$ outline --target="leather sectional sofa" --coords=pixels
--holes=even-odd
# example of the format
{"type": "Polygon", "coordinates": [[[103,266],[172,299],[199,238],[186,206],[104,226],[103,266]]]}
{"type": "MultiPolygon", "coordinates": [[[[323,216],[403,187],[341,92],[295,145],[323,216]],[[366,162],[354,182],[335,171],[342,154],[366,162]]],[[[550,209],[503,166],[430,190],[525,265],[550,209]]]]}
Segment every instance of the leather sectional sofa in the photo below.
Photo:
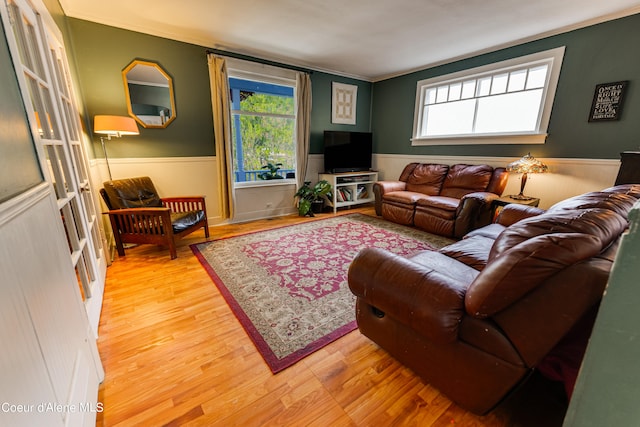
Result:
{"type": "Polygon", "coordinates": [[[411,225],[426,231],[443,236],[459,238],[474,229],[490,223],[492,219],[492,201],[501,196],[506,185],[508,174],[504,168],[496,168],[486,165],[474,165],[458,164],[450,166],[442,164],[410,163],[404,169],[397,181],[381,181],[374,184],[376,213],[387,220],[406,225],[411,225]]]}
{"type": "Polygon", "coordinates": [[[621,236],[628,227],[627,214],[640,196],[640,185],[623,185],[566,199],[545,211],[512,203],[503,209],[495,222],[470,233],[460,240],[437,251],[424,251],[407,258],[376,248],[367,248],[360,252],[350,266],[348,277],[350,289],[357,296],[356,317],[360,331],[425,380],[463,407],[480,415],[492,409],[536,368],[578,324],[591,325],[604,291],[621,236]]]}

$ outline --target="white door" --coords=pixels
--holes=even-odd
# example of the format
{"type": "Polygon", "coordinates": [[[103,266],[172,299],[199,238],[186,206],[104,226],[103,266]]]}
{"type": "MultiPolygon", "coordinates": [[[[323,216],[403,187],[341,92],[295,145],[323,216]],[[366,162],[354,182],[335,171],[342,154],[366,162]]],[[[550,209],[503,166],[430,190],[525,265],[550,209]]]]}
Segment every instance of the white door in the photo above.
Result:
{"type": "Polygon", "coordinates": [[[103,408],[97,401],[99,383],[104,377],[93,332],[89,323],[77,278],[77,262],[73,263],[69,255],[72,242],[61,215],[73,215],[74,205],[66,200],[61,202],[51,178],[46,183],[42,169],[48,163],[44,145],[38,144],[34,111],[25,104],[31,100],[24,78],[19,79],[14,63],[19,54],[15,42],[8,49],[7,32],[11,33],[11,24],[3,1],[0,6],[2,22],[0,29],[0,316],[0,341],[3,347],[0,353],[0,426],[53,426],[58,427],[95,426],[97,413],[103,408]]]}
{"type": "Polygon", "coordinates": [[[106,271],[106,263],[91,184],[90,184],[78,111],[75,105],[69,69],[61,34],[48,14],[40,16],[26,0],[6,0],[12,31],[6,30],[9,46],[14,40],[18,54],[14,61],[18,77],[27,92],[25,103],[32,125],[32,131],[40,146],[40,160],[47,179],[53,184],[61,217],[63,221],[71,260],[74,267],[78,284],[92,329],[96,337],[102,301],[106,271]]]}

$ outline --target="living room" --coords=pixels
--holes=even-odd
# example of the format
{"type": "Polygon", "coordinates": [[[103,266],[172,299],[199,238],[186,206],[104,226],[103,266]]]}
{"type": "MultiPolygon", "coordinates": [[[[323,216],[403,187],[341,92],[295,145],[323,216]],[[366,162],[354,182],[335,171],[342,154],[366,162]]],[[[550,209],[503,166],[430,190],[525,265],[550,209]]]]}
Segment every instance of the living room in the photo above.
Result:
{"type": "MultiPolygon", "coordinates": [[[[636,149],[634,115],[636,109],[633,84],[627,90],[623,116],[619,121],[592,123],[587,121],[596,84],[627,80],[637,71],[638,63],[627,54],[634,44],[635,26],[638,15],[634,15],[431,68],[374,82],[314,71],[311,75],[313,104],[311,119],[310,155],[307,179],[315,181],[322,168],[323,130],[372,131],[374,140],[373,164],[382,179],[396,179],[406,164],[412,161],[471,162],[502,166],[530,152],[534,157],[545,159],[552,173],[534,177],[528,183],[528,192],[541,199],[541,207],[547,207],[571,195],[612,184],[618,169],[620,152],[636,149]],[[417,146],[411,144],[415,101],[416,82],[436,73],[448,73],[566,45],[561,75],[545,144],[464,145],[417,146]],[[332,81],[357,86],[356,125],[331,123],[331,89],[332,81]]],[[[69,17],[67,23],[73,43],[79,82],[88,120],[98,114],[126,114],[126,102],[122,88],[121,70],[135,58],[153,59],[173,76],[176,95],[177,120],[165,129],[142,129],[139,136],[123,138],[108,145],[109,161],[115,177],[128,177],[135,173],[153,176],[162,190],[175,194],[197,193],[206,195],[211,224],[222,222],[217,216],[218,184],[214,173],[216,160],[211,107],[208,73],[205,47],[120,29],[69,17]]],[[[244,219],[258,219],[292,212],[289,197],[277,192],[270,198],[267,191],[235,194],[244,219]]],[[[103,179],[106,175],[99,140],[94,134],[93,141],[94,162],[103,179]]],[[[513,177],[508,184],[507,193],[516,190],[519,184],[513,177]]]]}
{"type": "MultiPolygon", "coordinates": [[[[640,72],[640,59],[634,54],[639,39],[640,15],[634,10],[623,14],[507,46],[393,75],[372,78],[291,65],[310,72],[313,94],[309,164],[306,177],[314,181],[323,169],[323,131],[330,130],[373,132],[373,167],[382,179],[396,179],[409,162],[421,162],[487,164],[501,168],[530,152],[547,164],[550,173],[530,176],[526,192],[540,199],[540,207],[545,208],[574,195],[612,186],[618,171],[621,152],[638,150],[636,117],[640,108],[634,77],[640,72]],[[451,73],[562,46],[566,48],[545,144],[437,145],[411,145],[417,82],[438,75],[451,73]],[[628,81],[622,113],[616,121],[592,122],[588,119],[597,84],[628,81]],[[332,83],[341,83],[357,87],[355,126],[331,123],[332,83]]],[[[64,37],[75,87],[78,91],[79,107],[88,148],[90,171],[96,192],[111,172],[114,179],[145,175],[151,176],[162,194],[205,194],[211,229],[258,220],[269,221],[292,214],[294,185],[284,189],[239,189],[236,194],[237,215],[234,222],[224,218],[220,201],[220,184],[216,174],[217,162],[207,54],[214,46],[201,45],[114,27],[91,21],[67,16],[56,0],[45,4],[64,37]],[[135,58],[159,63],[173,79],[176,102],[176,120],[164,129],[140,128],[140,134],[107,142],[108,164],[98,136],[92,133],[93,117],[101,114],[128,115],[121,71],[135,58]]],[[[518,176],[511,176],[504,194],[517,194],[520,184],[518,176]]],[[[161,260],[145,250],[132,257],[140,266],[150,259],[161,260]]],[[[204,238],[197,234],[183,244],[188,244],[204,238]]],[[[178,274],[175,270],[158,267],[165,274],[178,274]]],[[[190,255],[182,245],[178,258],[190,255]]],[[[406,376],[408,372],[400,370],[395,375],[406,376]]],[[[262,61],[245,54],[243,58],[262,61]]]]}

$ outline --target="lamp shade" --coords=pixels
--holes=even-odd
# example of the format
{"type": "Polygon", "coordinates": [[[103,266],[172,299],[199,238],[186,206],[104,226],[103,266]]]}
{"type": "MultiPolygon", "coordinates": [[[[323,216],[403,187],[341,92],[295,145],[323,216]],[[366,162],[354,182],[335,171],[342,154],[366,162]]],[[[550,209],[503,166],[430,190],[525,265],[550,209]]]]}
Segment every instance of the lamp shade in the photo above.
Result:
{"type": "Polygon", "coordinates": [[[528,153],[520,159],[508,164],[506,170],[510,172],[527,174],[525,173],[544,173],[548,171],[548,167],[543,163],[535,158],[528,153]]]}
{"type": "Polygon", "coordinates": [[[139,135],[138,127],[134,119],[130,117],[124,116],[100,115],[96,115],[94,118],[94,132],[98,134],[106,134],[106,135],[119,137],[123,135],[139,135]]]}

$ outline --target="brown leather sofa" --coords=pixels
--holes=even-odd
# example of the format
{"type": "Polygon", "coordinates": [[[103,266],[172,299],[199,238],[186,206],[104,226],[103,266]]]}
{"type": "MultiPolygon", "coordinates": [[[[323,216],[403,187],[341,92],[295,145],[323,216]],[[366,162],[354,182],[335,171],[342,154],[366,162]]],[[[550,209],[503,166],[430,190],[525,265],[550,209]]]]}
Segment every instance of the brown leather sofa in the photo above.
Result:
{"type": "Polygon", "coordinates": [[[375,204],[377,214],[390,221],[406,225],[411,225],[426,231],[443,236],[459,238],[474,229],[490,223],[492,219],[492,201],[501,195],[506,185],[508,174],[504,168],[496,168],[486,165],[476,165],[456,164],[451,166],[440,164],[410,163],[405,168],[397,181],[380,181],[374,184],[375,204]]]}
{"type": "Polygon", "coordinates": [[[474,231],[461,240],[436,251],[424,251],[407,258],[376,248],[367,248],[360,252],[350,266],[348,277],[350,289],[357,296],[356,317],[360,331],[462,407],[479,414],[488,412],[526,378],[572,329],[589,315],[594,316],[606,285],[621,235],[628,227],[627,214],[640,195],[640,185],[623,185],[596,192],[583,194],[558,203],[546,211],[514,204],[505,206],[495,223],[474,231]]]}

